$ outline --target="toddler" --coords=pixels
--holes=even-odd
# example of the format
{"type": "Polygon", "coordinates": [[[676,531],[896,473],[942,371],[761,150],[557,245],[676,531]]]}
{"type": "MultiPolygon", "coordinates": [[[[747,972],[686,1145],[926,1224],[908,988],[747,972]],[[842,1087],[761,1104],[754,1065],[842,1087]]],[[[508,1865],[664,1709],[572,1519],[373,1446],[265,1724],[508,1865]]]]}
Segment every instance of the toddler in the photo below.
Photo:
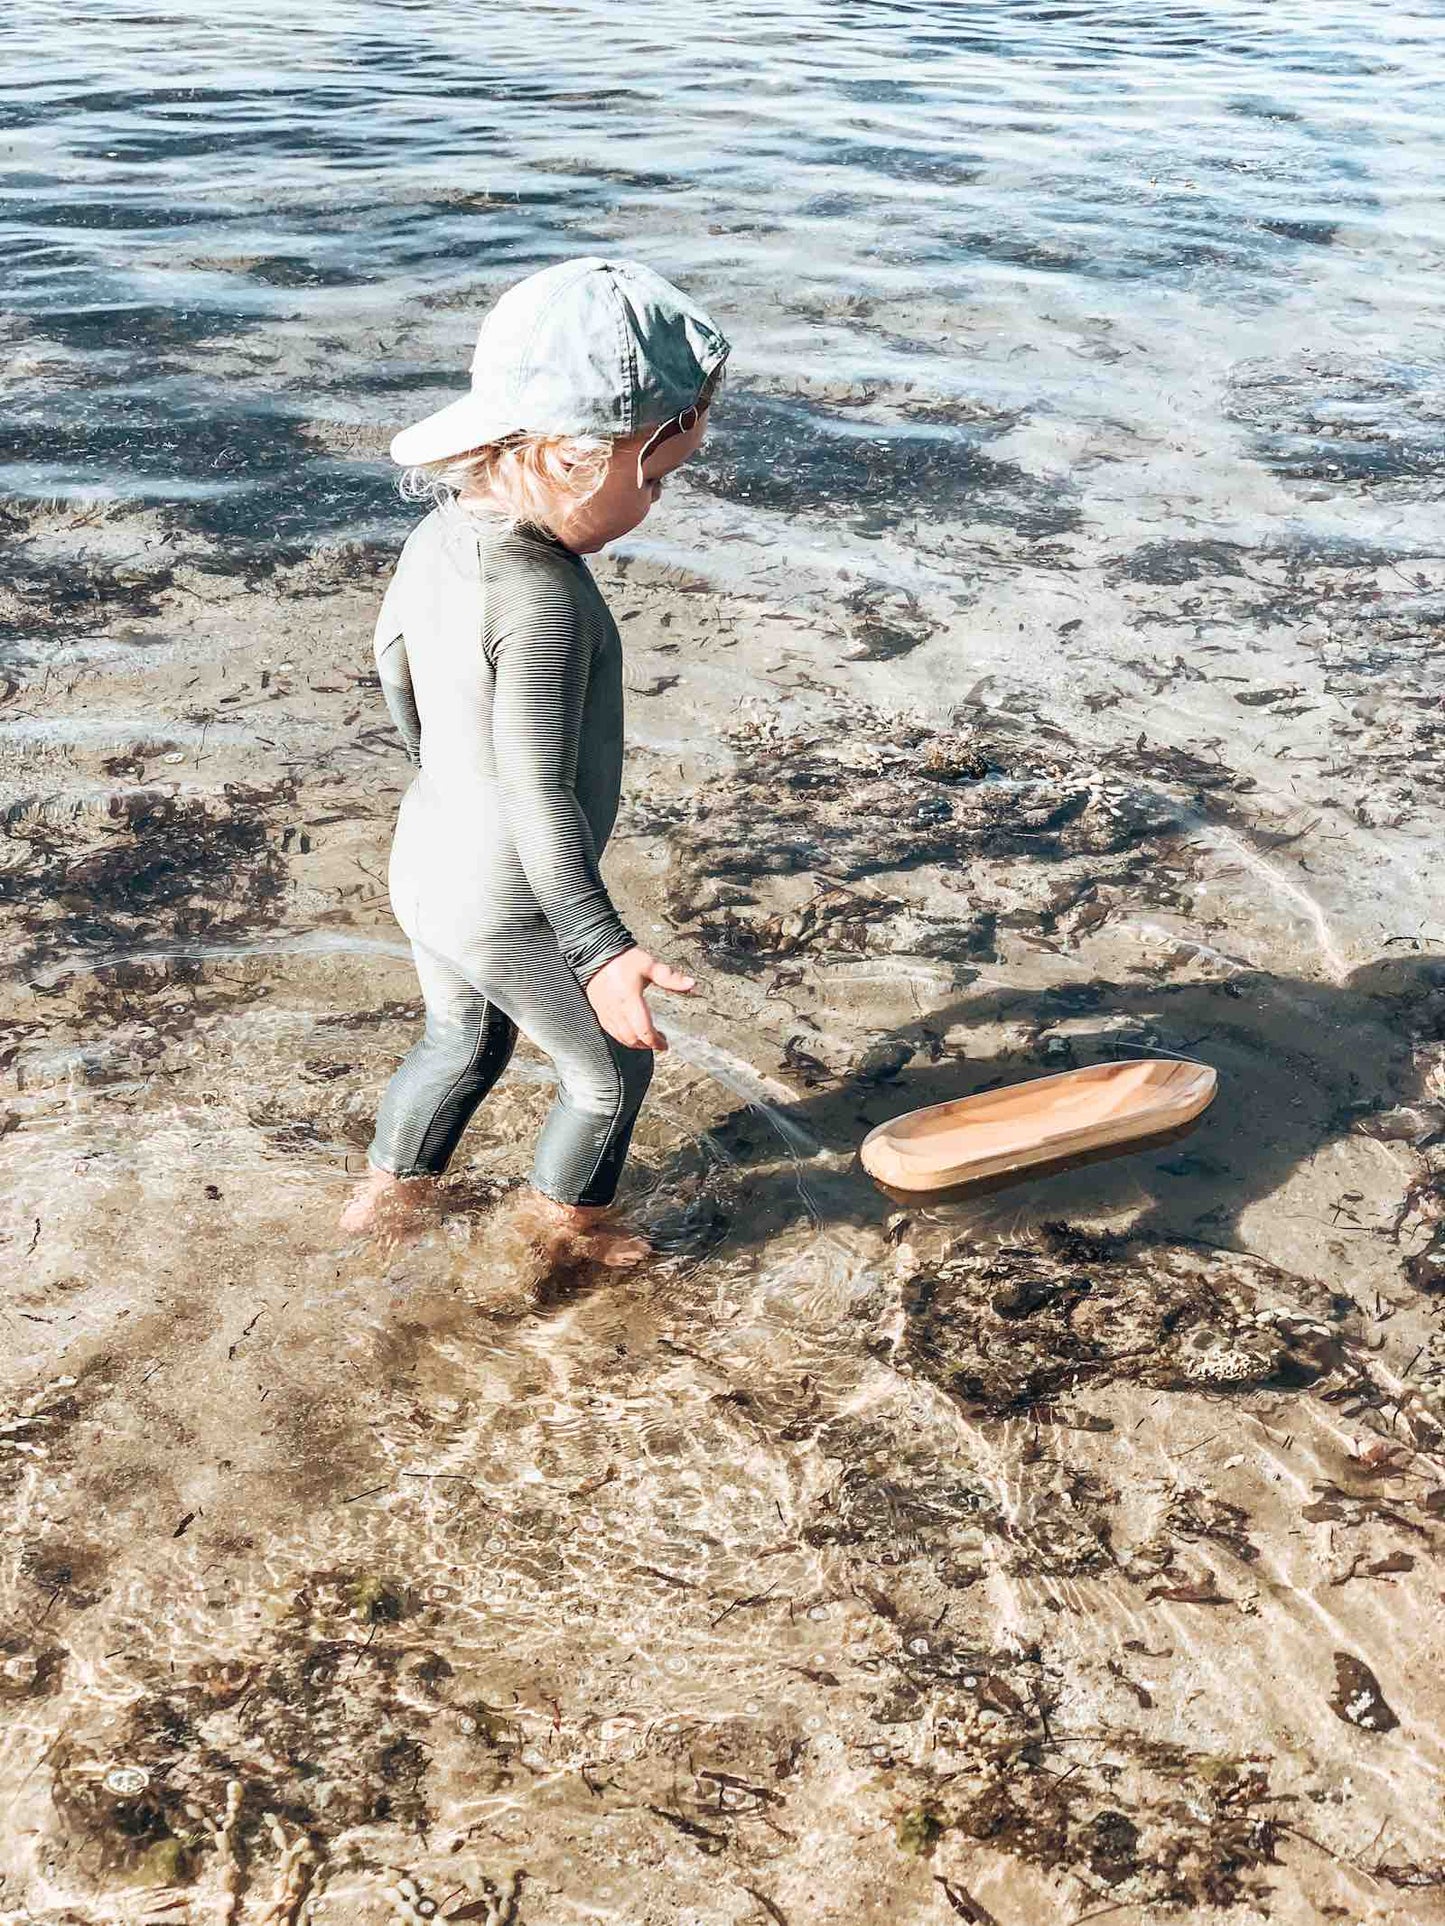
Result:
{"type": "Polygon", "coordinates": [[[622,653],[618,629],[584,559],[641,524],[665,481],[699,446],[730,345],[707,313],[643,263],[586,256],[535,272],[503,294],[481,324],[469,394],[398,434],[390,446],[408,491],[437,501],[406,542],[376,622],[375,651],[386,704],[418,771],[400,806],[388,881],[395,916],[410,940],[426,1008],[426,1032],[395,1073],[380,1106],[366,1176],[342,1214],[349,1232],[413,1216],[447,1165],[472,1114],[504,1071],[520,1029],[553,1061],[559,1083],[519,1211],[543,1249],[573,1248],[614,1266],[638,1262],[649,1250],[609,1210],[657,1052],[667,1046],[648,1009],[645,986],[689,993],[696,980],[647,953],[622,922],[598,871],[618,808],[623,751],[622,653]]]}

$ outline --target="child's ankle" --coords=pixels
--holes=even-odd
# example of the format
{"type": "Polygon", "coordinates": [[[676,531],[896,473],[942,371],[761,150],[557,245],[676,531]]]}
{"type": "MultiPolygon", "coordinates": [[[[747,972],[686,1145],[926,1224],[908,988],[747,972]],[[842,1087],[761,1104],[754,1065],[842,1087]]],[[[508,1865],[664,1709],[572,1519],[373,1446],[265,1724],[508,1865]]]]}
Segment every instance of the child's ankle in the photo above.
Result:
{"type": "Polygon", "coordinates": [[[529,1186],[526,1195],[528,1201],[543,1209],[548,1215],[575,1223],[592,1222],[611,1214],[611,1205],[587,1205],[558,1199],[534,1186],[529,1186]]]}

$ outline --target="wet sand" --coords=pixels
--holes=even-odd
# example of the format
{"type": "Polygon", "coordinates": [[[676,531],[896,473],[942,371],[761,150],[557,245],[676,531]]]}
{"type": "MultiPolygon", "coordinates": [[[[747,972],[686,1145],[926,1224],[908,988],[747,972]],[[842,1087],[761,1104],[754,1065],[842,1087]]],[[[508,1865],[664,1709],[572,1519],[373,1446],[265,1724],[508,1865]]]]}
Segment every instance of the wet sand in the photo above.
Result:
{"type": "Polygon", "coordinates": [[[42,512],[10,529],[24,568],[1,618],[23,645],[8,676],[0,893],[12,966],[0,1025],[6,1264],[4,1472],[14,1519],[0,1592],[0,1917],[34,1922],[479,1920],[698,1923],[1445,1920],[1441,1806],[1445,1353],[1438,1331],[1445,1014],[1437,645],[1445,562],[1338,543],[1268,549],[1162,535],[1126,544],[1026,522],[975,540],[965,598],[917,586],[788,596],[754,584],[742,549],[686,568],[687,500],[635,554],[596,563],[628,644],[630,756],[608,880],[642,941],[700,976],[695,998],[656,1000],[671,1040],[638,1131],[623,1201],[667,1249],[644,1273],[532,1279],[496,1227],[550,1098],[548,1065],[525,1045],[463,1144],[441,1220],[409,1244],[344,1243],[333,1229],[386,1078],[417,1032],[416,989],[384,897],[386,845],[406,773],[370,671],[369,632],[387,554],[345,547],[251,579],[135,512],[42,512]],[[966,1203],[900,1210],[859,1175],[853,1152],[870,1124],[912,1106],[1077,1063],[1163,1051],[1216,1064],[1222,1096],[1186,1143],[966,1203]]]}

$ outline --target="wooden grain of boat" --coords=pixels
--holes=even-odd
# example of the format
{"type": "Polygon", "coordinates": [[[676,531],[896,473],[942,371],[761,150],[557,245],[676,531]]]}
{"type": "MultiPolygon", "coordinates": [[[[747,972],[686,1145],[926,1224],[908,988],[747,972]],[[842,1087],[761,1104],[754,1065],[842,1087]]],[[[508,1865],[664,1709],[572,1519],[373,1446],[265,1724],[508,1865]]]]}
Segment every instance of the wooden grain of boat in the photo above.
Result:
{"type": "Polygon", "coordinates": [[[1144,1059],[1091,1066],[921,1108],[873,1127],[859,1147],[864,1170],[890,1195],[991,1189],[1175,1140],[1190,1129],[1215,1096],[1217,1077],[1212,1067],[1189,1061],[1144,1059]]]}

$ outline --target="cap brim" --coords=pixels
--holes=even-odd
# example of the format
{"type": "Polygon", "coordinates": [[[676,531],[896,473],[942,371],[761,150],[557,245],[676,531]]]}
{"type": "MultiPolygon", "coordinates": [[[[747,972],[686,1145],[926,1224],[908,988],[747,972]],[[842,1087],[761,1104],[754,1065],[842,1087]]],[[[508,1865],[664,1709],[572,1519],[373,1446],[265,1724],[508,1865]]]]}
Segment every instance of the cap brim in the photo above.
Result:
{"type": "Polygon", "coordinates": [[[390,442],[390,455],[395,464],[406,467],[446,459],[518,431],[517,422],[501,418],[491,411],[473,394],[468,394],[398,433],[390,442]]]}

